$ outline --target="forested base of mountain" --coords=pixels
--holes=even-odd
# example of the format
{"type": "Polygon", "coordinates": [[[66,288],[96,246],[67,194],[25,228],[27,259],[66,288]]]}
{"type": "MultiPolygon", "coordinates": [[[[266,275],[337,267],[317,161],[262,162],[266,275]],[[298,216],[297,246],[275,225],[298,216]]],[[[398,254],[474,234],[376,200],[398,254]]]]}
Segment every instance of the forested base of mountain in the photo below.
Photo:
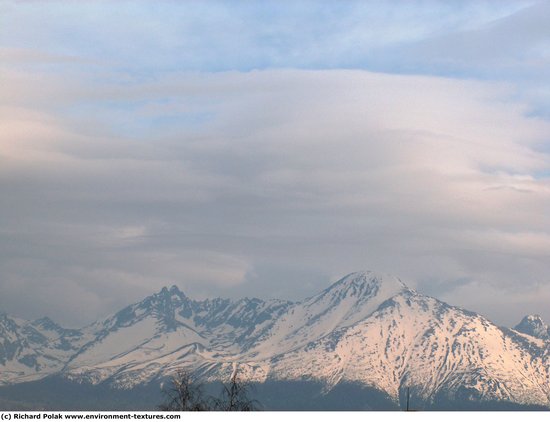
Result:
{"type": "Polygon", "coordinates": [[[374,389],[351,383],[341,383],[328,392],[324,392],[324,386],[320,383],[309,381],[269,381],[263,384],[255,384],[250,395],[259,400],[265,410],[331,410],[338,411],[353,410],[357,411],[372,410],[399,410],[398,405],[386,394],[374,389]]]}
{"type": "Polygon", "coordinates": [[[95,385],[72,382],[61,377],[54,376],[45,378],[41,380],[0,387],[0,409],[5,410],[105,410],[113,411],[118,410],[156,410],[162,399],[159,384],[151,384],[128,390],[113,389],[104,384],[95,385]]]}
{"type": "MultiPolygon", "coordinates": [[[[128,390],[113,389],[106,384],[92,385],[72,382],[60,377],[55,376],[36,381],[0,387],[0,410],[121,410],[157,410],[163,399],[159,381],[154,382],[128,390]]],[[[310,381],[269,381],[262,384],[252,384],[249,393],[249,398],[257,400],[259,410],[284,411],[292,410],[303,411],[310,410],[333,411],[394,411],[405,410],[407,401],[406,389],[401,390],[398,404],[387,394],[375,389],[352,383],[341,383],[328,392],[324,392],[323,384],[310,381]]],[[[431,402],[420,400],[411,388],[409,395],[409,409],[419,411],[442,410],[478,411],[513,410],[550,410],[541,406],[520,405],[515,403],[494,401],[486,402],[471,399],[466,396],[451,400],[443,394],[436,396],[431,402]]],[[[204,394],[218,396],[222,386],[218,383],[203,384],[204,394]]]]}
{"type": "Polygon", "coordinates": [[[432,401],[423,405],[420,402],[419,410],[442,411],[450,411],[454,410],[467,411],[550,411],[550,408],[539,405],[534,405],[520,404],[507,401],[480,401],[471,398],[471,393],[470,389],[464,389],[457,393],[457,397],[451,400],[443,394],[436,395],[432,401]]]}

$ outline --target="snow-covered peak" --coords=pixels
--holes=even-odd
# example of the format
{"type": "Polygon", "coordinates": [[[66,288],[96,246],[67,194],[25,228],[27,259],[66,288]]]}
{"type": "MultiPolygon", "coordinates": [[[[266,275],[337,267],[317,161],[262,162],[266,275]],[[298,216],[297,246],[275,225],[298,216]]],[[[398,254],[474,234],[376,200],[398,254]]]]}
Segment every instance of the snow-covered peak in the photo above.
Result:
{"type": "Polygon", "coordinates": [[[165,298],[172,298],[183,299],[188,297],[175,285],[170,286],[172,287],[164,287],[155,295],[154,296],[165,298]]]}
{"type": "Polygon", "coordinates": [[[3,338],[12,337],[19,327],[15,319],[10,317],[7,314],[3,313],[0,316],[0,335],[3,338]]]}
{"type": "Polygon", "coordinates": [[[138,314],[146,313],[153,311],[159,314],[173,314],[174,310],[186,305],[191,301],[175,284],[170,287],[163,287],[159,292],[147,297],[137,304],[129,306],[138,314]]]}
{"type": "Polygon", "coordinates": [[[541,316],[537,315],[528,315],[523,318],[519,324],[514,327],[515,330],[520,332],[526,334],[539,338],[544,339],[550,338],[550,328],[543,320],[541,316]]]}
{"type": "Polygon", "coordinates": [[[37,319],[32,321],[31,324],[33,326],[40,329],[55,331],[61,331],[64,329],[48,317],[42,317],[44,318],[37,319]]]}
{"type": "Polygon", "coordinates": [[[378,294],[380,293],[389,298],[409,288],[397,277],[382,273],[371,271],[358,271],[347,275],[330,286],[325,292],[334,291],[344,292],[356,296],[378,294]]]}
{"type": "Polygon", "coordinates": [[[410,291],[398,278],[383,274],[370,271],[362,271],[349,274],[336,282],[318,294],[307,299],[289,306],[266,332],[258,338],[259,342],[250,350],[258,356],[265,356],[273,353],[303,346],[338,329],[349,327],[369,317],[382,303],[395,296],[410,291]]]}
{"type": "Polygon", "coordinates": [[[366,317],[376,309],[383,302],[401,293],[411,291],[396,277],[372,271],[360,271],[349,274],[333,284],[319,294],[306,300],[303,305],[314,313],[325,314],[327,309],[334,314],[331,318],[334,322],[339,319],[339,325],[345,325],[352,324],[366,317]]]}
{"type": "Polygon", "coordinates": [[[524,320],[528,321],[532,323],[540,324],[544,324],[544,322],[541,316],[537,314],[532,314],[534,315],[528,315],[524,317],[524,320]]]}
{"type": "MultiPolygon", "coordinates": [[[[341,315],[345,320],[353,315],[359,313],[361,318],[366,316],[376,309],[381,303],[401,293],[411,291],[396,277],[371,271],[360,271],[349,274],[336,282],[317,295],[305,300],[302,304],[307,307],[320,307],[321,312],[328,308],[334,309],[338,308],[347,315],[341,315]]],[[[357,314],[352,320],[357,320],[357,314]]]]}

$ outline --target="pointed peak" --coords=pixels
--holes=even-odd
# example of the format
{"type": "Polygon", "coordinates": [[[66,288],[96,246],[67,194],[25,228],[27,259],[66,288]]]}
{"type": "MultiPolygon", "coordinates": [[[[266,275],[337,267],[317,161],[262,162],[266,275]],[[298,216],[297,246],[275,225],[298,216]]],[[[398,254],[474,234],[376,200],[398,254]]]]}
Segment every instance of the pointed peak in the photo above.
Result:
{"type": "Polygon", "coordinates": [[[182,300],[187,299],[187,296],[175,285],[173,285],[169,287],[165,286],[157,293],[153,296],[163,300],[182,300]]]}
{"type": "Polygon", "coordinates": [[[514,327],[515,330],[520,332],[526,334],[539,338],[550,338],[550,327],[545,323],[540,315],[535,314],[531,314],[526,316],[521,320],[519,324],[514,327]]]}
{"type": "Polygon", "coordinates": [[[44,316],[44,317],[31,321],[31,325],[37,328],[43,329],[45,330],[58,331],[64,330],[64,328],[62,327],[47,316],[44,316]]]}
{"type": "Polygon", "coordinates": [[[532,315],[528,315],[523,318],[524,321],[535,322],[540,322],[544,323],[544,322],[541,316],[537,314],[530,314],[532,315]]]}
{"type": "Polygon", "coordinates": [[[169,287],[165,286],[160,290],[158,294],[161,295],[166,295],[170,294],[171,295],[175,294],[180,295],[184,295],[184,293],[179,289],[177,285],[174,284],[169,287]]]}
{"type": "Polygon", "coordinates": [[[45,326],[57,326],[57,324],[47,316],[45,316],[43,317],[32,321],[33,326],[34,325],[45,326]]]}
{"type": "Polygon", "coordinates": [[[175,284],[171,286],[169,290],[171,294],[172,293],[183,293],[175,284]]]}
{"type": "Polygon", "coordinates": [[[526,324],[532,326],[546,326],[546,325],[544,321],[540,315],[536,314],[529,314],[531,315],[526,315],[520,322],[518,325],[521,325],[526,324]]]}
{"type": "Polygon", "coordinates": [[[318,295],[312,298],[317,298],[329,296],[336,298],[340,300],[345,297],[354,297],[360,300],[369,300],[374,297],[383,298],[387,299],[393,296],[409,290],[397,277],[372,271],[357,271],[349,274],[334,283],[318,295]]]}
{"type": "Polygon", "coordinates": [[[405,289],[408,287],[398,278],[391,275],[369,270],[364,270],[351,273],[347,275],[333,284],[334,287],[339,286],[361,286],[363,285],[380,286],[389,284],[400,289],[405,289]]]}
{"type": "Polygon", "coordinates": [[[49,324],[54,323],[52,319],[47,316],[45,316],[43,317],[35,320],[32,322],[39,323],[44,323],[49,324]]]}

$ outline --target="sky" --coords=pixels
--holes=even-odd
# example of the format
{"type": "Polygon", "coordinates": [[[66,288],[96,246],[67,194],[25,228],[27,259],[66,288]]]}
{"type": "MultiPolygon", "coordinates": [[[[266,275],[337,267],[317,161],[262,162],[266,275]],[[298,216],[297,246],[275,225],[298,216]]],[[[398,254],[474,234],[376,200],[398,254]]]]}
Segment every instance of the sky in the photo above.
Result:
{"type": "Polygon", "coordinates": [[[298,300],[311,296],[350,272],[367,269],[393,274],[418,291],[482,314],[499,324],[513,326],[527,313],[550,319],[550,1],[230,1],[0,1],[0,311],[31,320],[46,315],[69,327],[87,324],[174,283],[190,297],[253,297],[298,300]]]}

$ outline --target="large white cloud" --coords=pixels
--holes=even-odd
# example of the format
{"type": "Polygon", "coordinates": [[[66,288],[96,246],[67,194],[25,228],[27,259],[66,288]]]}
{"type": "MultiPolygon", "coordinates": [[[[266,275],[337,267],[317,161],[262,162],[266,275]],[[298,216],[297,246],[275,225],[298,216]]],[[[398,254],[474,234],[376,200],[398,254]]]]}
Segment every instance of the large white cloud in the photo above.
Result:
{"type": "Polygon", "coordinates": [[[549,156],[543,152],[550,126],[545,120],[525,116],[525,105],[512,101],[512,87],[500,84],[415,76],[395,76],[358,71],[301,71],[293,70],[209,73],[169,73],[149,79],[129,78],[120,85],[120,75],[90,73],[78,69],[61,76],[24,70],[3,70],[8,89],[0,93],[0,194],[0,227],[1,308],[28,317],[46,313],[65,321],[88,321],[170,283],[181,284],[190,295],[242,295],[301,297],[322,288],[331,279],[357,269],[370,268],[395,273],[426,292],[477,310],[508,324],[528,312],[548,313],[543,300],[550,300],[550,182],[541,176],[550,166],[549,156]],[[82,310],[66,298],[87,302],[82,310]]]}

